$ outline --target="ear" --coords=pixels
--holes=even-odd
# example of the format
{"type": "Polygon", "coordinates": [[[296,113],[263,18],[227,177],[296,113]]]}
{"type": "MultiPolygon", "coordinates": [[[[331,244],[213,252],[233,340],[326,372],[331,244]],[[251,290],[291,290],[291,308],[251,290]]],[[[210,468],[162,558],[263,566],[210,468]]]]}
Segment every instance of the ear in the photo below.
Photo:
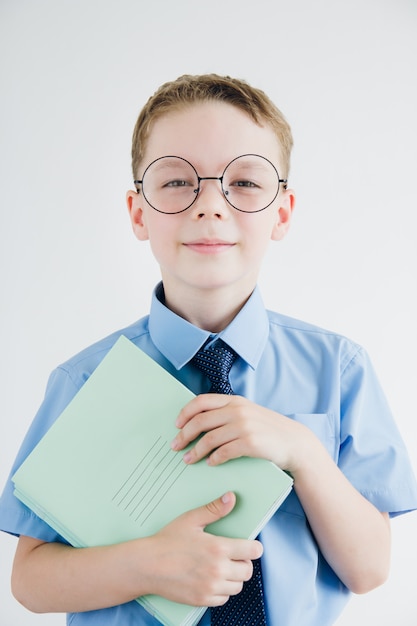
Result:
{"type": "Polygon", "coordinates": [[[278,204],[277,219],[273,226],[271,235],[271,239],[277,241],[282,240],[288,231],[290,226],[293,211],[295,207],[295,195],[293,190],[287,189],[281,194],[281,192],[277,200],[278,204]]]}
{"type": "Polygon", "coordinates": [[[144,218],[144,214],[142,206],[143,198],[138,192],[129,190],[126,195],[126,201],[133,231],[138,240],[144,241],[149,239],[148,230],[144,218]]]}

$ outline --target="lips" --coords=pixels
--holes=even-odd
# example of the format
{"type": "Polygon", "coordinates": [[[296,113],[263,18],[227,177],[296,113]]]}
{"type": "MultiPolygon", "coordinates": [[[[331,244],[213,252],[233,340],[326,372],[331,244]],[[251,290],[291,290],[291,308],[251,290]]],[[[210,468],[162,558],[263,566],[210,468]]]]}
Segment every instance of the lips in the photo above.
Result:
{"type": "Polygon", "coordinates": [[[232,248],[235,244],[227,241],[216,239],[201,239],[189,242],[184,244],[188,249],[192,250],[201,254],[217,254],[228,250],[232,248]]]}

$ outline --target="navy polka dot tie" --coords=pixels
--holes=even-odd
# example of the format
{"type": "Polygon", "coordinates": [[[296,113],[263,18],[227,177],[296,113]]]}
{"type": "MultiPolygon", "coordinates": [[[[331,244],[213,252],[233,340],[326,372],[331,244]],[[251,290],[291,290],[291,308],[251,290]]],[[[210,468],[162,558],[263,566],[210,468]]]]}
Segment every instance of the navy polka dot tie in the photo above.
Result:
{"type": "MultiPolygon", "coordinates": [[[[242,591],[237,595],[231,597],[225,605],[211,608],[211,626],[266,626],[266,620],[263,597],[261,562],[259,558],[253,562],[253,575],[251,579],[244,583],[242,591]]],[[[234,350],[225,344],[221,339],[217,339],[210,347],[202,347],[193,358],[191,362],[205,374],[211,383],[210,393],[234,394],[229,379],[230,370],[237,356],[234,350]]]]}

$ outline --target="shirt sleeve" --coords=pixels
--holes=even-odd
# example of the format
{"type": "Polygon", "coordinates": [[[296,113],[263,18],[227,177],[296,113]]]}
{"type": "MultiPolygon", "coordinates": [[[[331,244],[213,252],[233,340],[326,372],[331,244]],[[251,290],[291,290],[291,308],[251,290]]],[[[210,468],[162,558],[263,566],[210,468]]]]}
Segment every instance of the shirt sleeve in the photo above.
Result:
{"type": "Polygon", "coordinates": [[[363,349],[359,349],[342,372],[341,383],[341,425],[339,467],[357,490],[380,510],[394,516],[417,508],[417,486],[408,454],[401,436],[393,418],[386,399],[368,356],[363,349]]]}
{"type": "Polygon", "coordinates": [[[16,535],[27,535],[45,541],[52,542],[56,541],[67,543],[64,539],[20,501],[14,494],[14,486],[11,478],[19,467],[64,409],[79,389],[69,375],[67,371],[58,367],[51,375],[49,379],[44,400],[23,441],[0,499],[0,530],[16,535]]]}

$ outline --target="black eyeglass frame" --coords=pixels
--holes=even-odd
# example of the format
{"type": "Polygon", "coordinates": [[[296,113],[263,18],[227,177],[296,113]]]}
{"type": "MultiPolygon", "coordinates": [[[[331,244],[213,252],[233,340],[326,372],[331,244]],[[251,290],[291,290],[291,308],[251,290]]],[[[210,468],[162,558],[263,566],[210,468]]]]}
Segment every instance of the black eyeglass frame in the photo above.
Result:
{"type": "Polygon", "coordinates": [[[275,200],[279,193],[281,183],[283,184],[283,188],[287,190],[287,185],[288,179],[280,179],[278,171],[274,164],[267,158],[257,154],[247,153],[234,158],[226,166],[220,177],[200,177],[195,167],[185,158],[174,155],[166,155],[153,160],[145,169],[141,180],[133,180],[137,192],[140,193],[141,191],[137,186],[142,184],[142,192],[143,195],[148,204],[156,211],[168,215],[175,215],[186,211],[195,203],[198,198],[201,188],[200,183],[204,180],[220,180],[222,193],[228,204],[238,211],[245,213],[257,213],[262,211],[269,207],[275,200]],[[226,171],[232,163],[241,158],[251,156],[258,157],[268,162],[274,170],[277,176],[278,185],[276,193],[272,200],[263,208],[252,211],[245,211],[232,204],[228,198],[228,191],[223,188],[223,179],[226,171]],[[143,181],[145,177],[146,173],[153,164],[165,158],[176,158],[181,160],[188,164],[194,170],[198,183],[198,187],[194,189],[195,197],[189,205],[179,211],[163,211],[151,204],[146,196],[143,186],[143,181]]]}

